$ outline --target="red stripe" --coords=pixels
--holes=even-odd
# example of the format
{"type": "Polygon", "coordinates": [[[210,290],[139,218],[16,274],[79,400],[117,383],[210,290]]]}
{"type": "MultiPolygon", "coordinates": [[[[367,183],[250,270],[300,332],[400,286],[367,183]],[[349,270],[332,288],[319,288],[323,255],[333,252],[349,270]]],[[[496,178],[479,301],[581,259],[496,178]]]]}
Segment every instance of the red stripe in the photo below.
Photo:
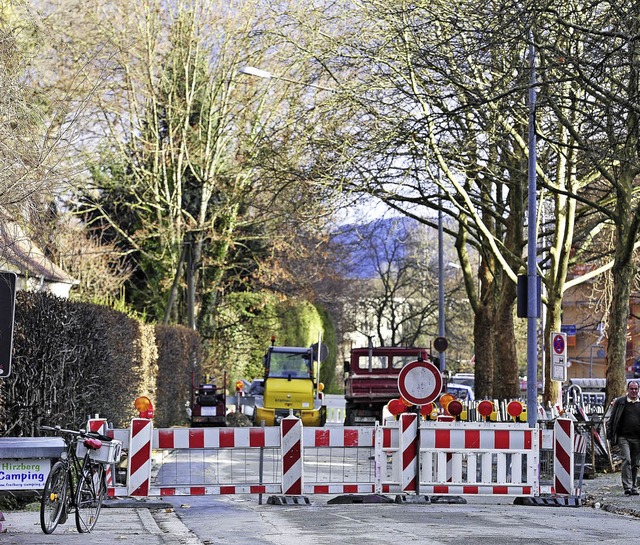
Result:
{"type": "Polygon", "coordinates": [[[410,464],[416,460],[417,456],[417,440],[412,440],[410,444],[406,446],[406,447],[403,451],[402,455],[403,465],[403,470],[407,468],[410,464]]]}
{"type": "Polygon", "coordinates": [[[132,433],[132,437],[134,437],[141,432],[151,424],[151,421],[142,419],[133,419],[131,429],[132,433]]]}
{"type": "Polygon", "coordinates": [[[190,490],[190,495],[192,496],[205,495],[205,487],[191,487],[190,490]]]}
{"type": "Polygon", "coordinates": [[[435,429],[435,448],[450,448],[450,430],[444,429],[435,429]]]}
{"type": "Polygon", "coordinates": [[[265,447],[265,436],[264,429],[255,427],[249,428],[249,441],[250,447],[265,447]]]}
{"type": "Polygon", "coordinates": [[[283,472],[286,474],[296,463],[300,461],[301,457],[301,441],[295,442],[288,451],[284,453],[283,458],[283,472]]]}
{"type": "Polygon", "coordinates": [[[496,494],[505,495],[509,493],[509,488],[505,486],[494,486],[493,489],[493,494],[496,494]]]}
{"type": "Polygon", "coordinates": [[[236,487],[234,486],[221,486],[220,489],[220,494],[235,494],[236,492],[236,487]]]}
{"type": "Polygon", "coordinates": [[[160,495],[163,496],[174,496],[175,494],[175,488],[162,488],[160,491],[160,495]]]}
{"type": "Polygon", "coordinates": [[[102,429],[106,422],[105,420],[90,420],[89,423],[90,431],[97,432],[101,432],[102,429]]]}
{"type": "Polygon", "coordinates": [[[479,490],[479,487],[477,486],[463,486],[463,494],[478,494],[479,490]]]}
{"type": "Polygon", "coordinates": [[[134,453],[130,460],[130,474],[133,474],[141,468],[145,464],[150,461],[151,442],[147,442],[140,450],[134,453]]]}
{"type": "Polygon", "coordinates": [[[562,429],[566,434],[569,437],[571,433],[571,429],[572,423],[570,420],[566,419],[559,419],[555,421],[562,429]]]}
{"type": "Polygon", "coordinates": [[[508,450],[510,447],[510,432],[507,430],[496,430],[494,437],[494,449],[499,450],[508,450]]]}
{"type": "Polygon", "coordinates": [[[357,493],[358,491],[358,485],[350,484],[352,485],[345,485],[343,489],[344,493],[357,493]]]}
{"type": "Polygon", "coordinates": [[[559,461],[562,467],[565,471],[570,472],[570,457],[568,453],[567,453],[559,442],[556,442],[556,452],[555,456],[559,461]]]}
{"type": "Polygon", "coordinates": [[[220,448],[231,448],[235,446],[235,437],[233,429],[220,429],[219,438],[219,444],[220,448]]]}
{"type": "Polygon", "coordinates": [[[135,496],[148,496],[149,484],[149,482],[150,481],[146,480],[130,495],[135,496]]]}
{"type": "Polygon", "coordinates": [[[262,485],[253,485],[251,486],[250,487],[250,493],[255,494],[266,493],[266,486],[262,485]]]}
{"type": "Polygon", "coordinates": [[[296,424],[300,421],[296,419],[292,419],[286,418],[282,420],[281,425],[282,435],[283,437],[287,435],[296,424]]]}
{"type": "Polygon", "coordinates": [[[528,450],[532,448],[532,432],[530,431],[525,431],[524,436],[524,448],[528,450]]]}
{"type": "Polygon", "coordinates": [[[295,481],[288,489],[284,491],[285,494],[298,495],[302,494],[302,485],[301,478],[295,481]]]}
{"type": "Polygon", "coordinates": [[[466,449],[476,449],[480,447],[480,430],[469,430],[464,432],[465,446],[466,449]]]}
{"type": "Polygon", "coordinates": [[[315,488],[313,489],[315,494],[329,494],[329,486],[323,485],[318,485],[313,487],[315,488]]]}
{"type": "Polygon", "coordinates": [[[390,448],[391,446],[391,429],[389,428],[383,428],[383,448],[390,448]]]}
{"type": "Polygon", "coordinates": [[[436,494],[444,494],[448,493],[449,489],[449,487],[448,486],[436,485],[433,488],[433,493],[436,494]]]}
{"type": "Polygon", "coordinates": [[[344,429],[344,447],[358,447],[358,428],[355,429],[344,429]]]}
{"type": "Polygon", "coordinates": [[[329,430],[315,430],[315,447],[328,447],[330,443],[330,434],[329,430]]]}
{"type": "Polygon", "coordinates": [[[204,448],[204,429],[197,429],[189,428],[189,448],[204,448]]]}
{"type": "Polygon", "coordinates": [[[158,432],[158,444],[160,449],[174,449],[174,435],[173,430],[167,430],[160,429],[158,432]]]}

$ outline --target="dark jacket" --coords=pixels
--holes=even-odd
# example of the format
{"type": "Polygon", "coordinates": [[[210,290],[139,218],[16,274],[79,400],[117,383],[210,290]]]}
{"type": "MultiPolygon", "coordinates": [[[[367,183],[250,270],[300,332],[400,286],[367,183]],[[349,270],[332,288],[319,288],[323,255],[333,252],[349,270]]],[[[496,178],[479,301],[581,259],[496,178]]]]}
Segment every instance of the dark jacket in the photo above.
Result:
{"type": "Polygon", "coordinates": [[[606,430],[607,438],[610,442],[613,445],[617,444],[618,436],[618,430],[622,413],[627,402],[627,395],[618,398],[612,403],[610,415],[606,425],[606,430]]]}

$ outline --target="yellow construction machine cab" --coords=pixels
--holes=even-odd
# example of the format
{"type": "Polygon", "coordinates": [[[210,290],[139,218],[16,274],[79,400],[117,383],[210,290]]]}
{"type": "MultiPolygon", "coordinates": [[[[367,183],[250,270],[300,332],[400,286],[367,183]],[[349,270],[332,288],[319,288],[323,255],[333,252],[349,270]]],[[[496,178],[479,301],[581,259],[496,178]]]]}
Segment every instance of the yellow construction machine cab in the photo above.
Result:
{"type": "Polygon", "coordinates": [[[314,347],[305,348],[301,347],[282,347],[273,345],[268,348],[263,360],[265,373],[264,378],[264,393],[261,400],[257,398],[254,413],[254,425],[279,425],[281,420],[291,413],[302,419],[303,425],[312,426],[323,426],[326,421],[326,408],[323,401],[322,390],[323,385],[317,383],[317,372],[314,359],[315,352],[314,347]]]}

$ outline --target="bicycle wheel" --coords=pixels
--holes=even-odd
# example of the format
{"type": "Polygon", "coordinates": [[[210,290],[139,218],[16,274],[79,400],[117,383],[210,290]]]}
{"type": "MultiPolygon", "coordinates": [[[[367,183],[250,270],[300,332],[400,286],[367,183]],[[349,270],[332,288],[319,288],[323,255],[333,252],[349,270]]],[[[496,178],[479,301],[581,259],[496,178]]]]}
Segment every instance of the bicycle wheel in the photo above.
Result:
{"type": "Polygon", "coordinates": [[[68,489],[68,473],[63,463],[59,461],[53,465],[46,481],[41,500],[40,511],[40,521],[42,530],[46,534],[51,534],[59,524],[61,516],[66,506],[68,489]]]}
{"type": "Polygon", "coordinates": [[[106,495],[106,487],[104,465],[99,463],[88,463],[83,466],[81,476],[80,474],[75,498],[76,508],[76,525],[78,532],[83,533],[90,532],[94,527],[97,521],[101,509],[102,503],[106,495]]]}

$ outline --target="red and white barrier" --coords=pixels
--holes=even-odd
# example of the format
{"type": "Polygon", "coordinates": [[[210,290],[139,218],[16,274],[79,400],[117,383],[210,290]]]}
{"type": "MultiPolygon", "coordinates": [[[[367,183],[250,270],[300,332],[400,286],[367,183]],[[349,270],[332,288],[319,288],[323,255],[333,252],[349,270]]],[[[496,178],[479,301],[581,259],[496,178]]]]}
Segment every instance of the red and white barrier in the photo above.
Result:
{"type": "Polygon", "coordinates": [[[574,492],[574,428],[571,420],[564,418],[559,418],[555,421],[554,428],[555,443],[554,446],[554,479],[555,493],[561,495],[572,495],[574,492]]]}
{"type": "Polygon", "coordinates": [[[401,470],[400,487],[403,492],[416,492],[417,488],[418,452],[418,415],[414,413],[405,413],[400,415],[400,443],[399,448],[402,472],[401,470]]]}
{"type": "MultiPolygon", "coordinates": [[[[398,444],[392,429],[383,433],[382,441],[384,450],[393,454],[393,462],[390,479],[383,481],[382,492],[403,492],[419,490],[420,494],[455,495],[503,495],[532,496],[538,494],[538,434],[522,424],[510,423],[443,422],[421,422],[419,437],[420,475],[419,488],[415,488],[410,476],[415,475],[414,452],[411,437],[414,432],[401,420],[389,423],[388,427],[397,428],[400,434],[398,444]]],[[[383,462],[382,473],[386,474],[383,462]]]]}
{"type": "Polygon", "coordinates": [[[276,427],[263,428],[251,427],[244,428],[183,428],[159,429],[154,432],[154,448],[165,449],[213,449],[265,447],[279,448],[281,443],[280,429],[276,427]]]}
{"type": "Polygon", "coordinates": [[[145,496],[149,495],[152,460],[152,451],[153,425],[151,419],[134,418],[131,424],[129,440],[129,454],[127,470],[127,492],[129,496],[145,496]]]}
{"type": "MultiPolygon", "coordinates": [[[[552,443],[556,452],[556,483],[548,492],[563,494],[575,492],[573,485],[573,427],[570,421],[558,421],[556,431],[531,429],[523,423],[465,422],[420,422],[417,415],[409,412],[381,427],[303,428],[301,421],[293,416],[282,420],[281,427],[254,428],[182,428],[153,430],[150,420],[134,419],[127,445],[129,449],[129,470],[126,494],[131,495],[287,494],[327,494],[414,493],[440,495],[489,495],[534,496],[547,492],[540,485],[539,465],[540,445],[552,443]],[[216,469],[213,476],[207,476],[198,468],[215,467],[219,460],[229,469],[235,464],[245,467],[248,453],[236,452],[252,448],[273,449],[267,455],[274,463],[270,481],[265,482],[254,472],[228,471],[225,483],[216,469]],[[356,466],[361,467],[363,458],[369,462],[364,479],[351,470],[348,475],[337,471],[321,474],[313,469],[333,461],[318,463],[314,459],[315,454],[309,453],[305,462],[305,449],[319,449],[324,457],[341,456],[340,467],[345,467],[345,457],[357,460],[356,466]],[[160,476],[151,484],[151,448],[161,449],[169,463],[194,465],[194,474],[160,476]],[[393,454],[390,472],[388,466],[389,454],[393,454]],[[365,449],[364,454],[353,449],[365,449]]],[[[119,438],[120,430],[111,430],[109,434],[119,438]]],[[[116,488],[116,495],[124,494],[123,490],[116,488]]]]}
{"type": "Polygon", "coordinates": [[[337,427],[331,428],[310,428],[308,427],[303,429],[304,444],[306,448],[333,447],[343,447],[347,448],[356,447],[373,447],[375,440],[375,427],[355,427],[341,428],[337,427]]]}
{"type": "Polygon", "coordinates": [[[294,416],[290,416],[283,419],[281,423],[282,443],[282,493],[285,495],[302,495],[303,485],[302,440],[303,436],[302,431],[303,428],[301,420],[294,416]]]}
{"type": "MultiPolygon", "coordinates": [[[[107,428],[108,424],[106,419],[96,418],[92,419],[88,419],[87,426],[88,431],[92,431],[107,436],[108,429],[107,428]]],[[[105,464],[105,478],[107,489],[107,493],[111,496],[115,495],[114,488],[114,468],[113,464],[105,464]]]]}

